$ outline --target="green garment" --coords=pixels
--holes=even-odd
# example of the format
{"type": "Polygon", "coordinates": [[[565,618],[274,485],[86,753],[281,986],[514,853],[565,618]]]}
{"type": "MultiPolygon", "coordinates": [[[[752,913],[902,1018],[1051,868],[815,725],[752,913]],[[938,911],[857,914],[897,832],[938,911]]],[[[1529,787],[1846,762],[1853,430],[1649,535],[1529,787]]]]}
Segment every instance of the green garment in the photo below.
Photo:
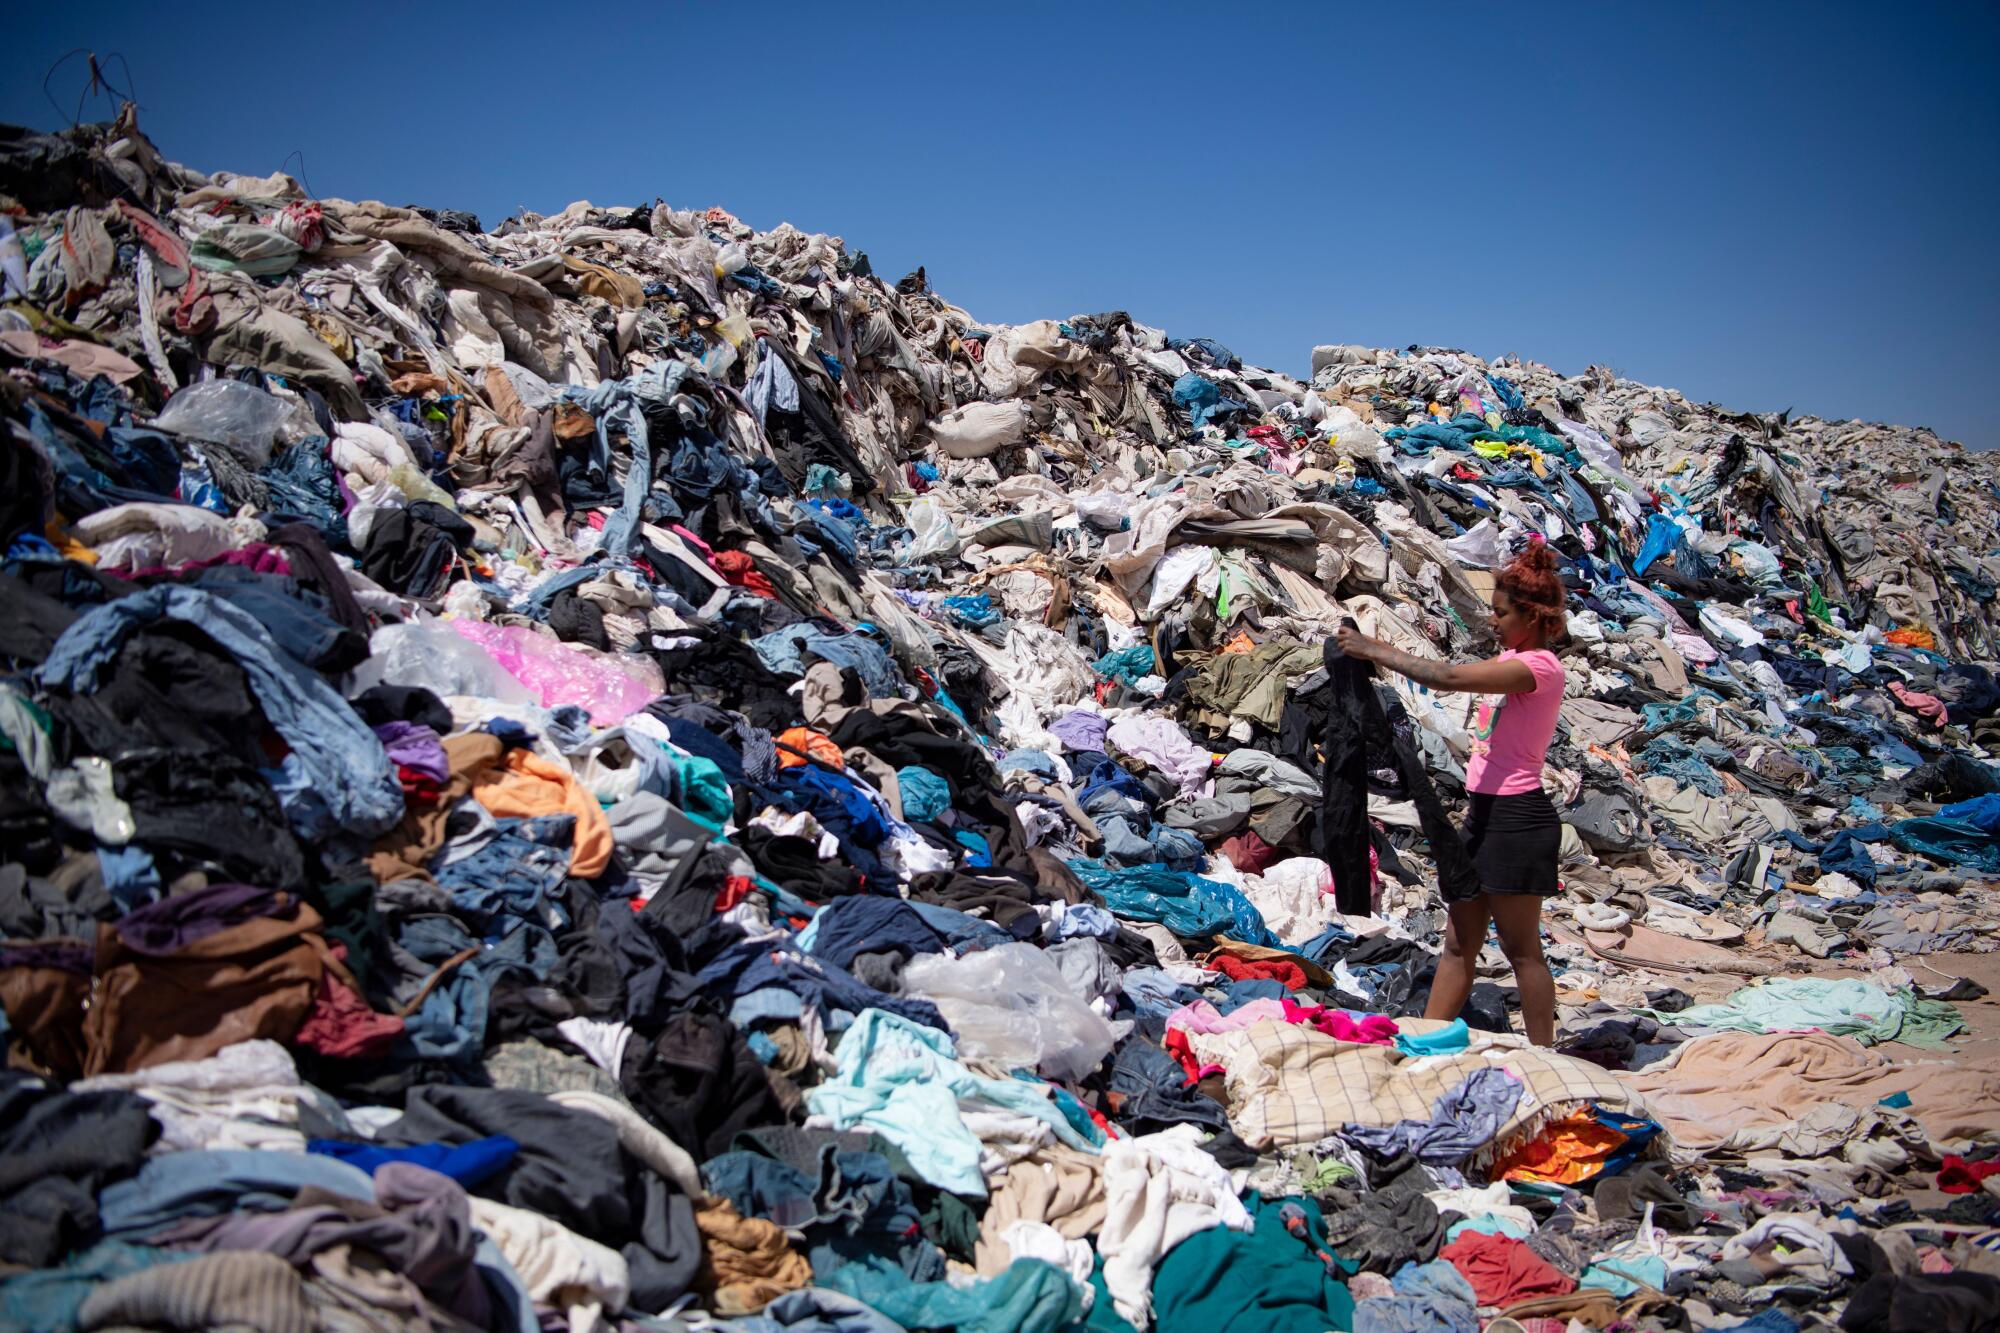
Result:
{"type": "MultiPolygon", "coordinates": [[[[1344,1282],[1328,1272],[1313,1250],[1329,1251],[1318,1205],[1310,1199],[1246,1200],[1255,1225],[1248,1234],[1218,1227],[1197,1233],[1171,1250],[1156,1267],[1152,1288],[1156,1333],[1320,1333],[1351,1328],[1354,1303],[1344,1282]],[[1281,1206],[1295,1203],[1305,1212],[1311,1243],[1289,1233],[1281,1218],[1281,1206]]],[[[1336,1259],[1342,1276],[1355,1270],[1351,1263],[1336,1259]]]]}
{"type": "Polygon", "coordinates": [[[1908,988],[1891,993],[1854,979],[1807,978],[1777,978],[1736,991],[1723,1003],[1691,1007],[1670,1015],[1648,1010],[1635,1011],[1675,1025],[1763,1033],[1800,1029],[1818,1029],[1837,1036],[1851,1036],[1866,1046],[1891,1041],[1937,1049],[1946,1049],[1946,1038],[1964,1026],[1955,1009],[1945,1002],[1920,999],[1908,988]]]}
{"type": "Polygon", "coordinates": [[[856,1298],[909,1329],[953,1328],[963,1333],[1056,1333],[1082,1317],[1081,1291],[1066,1273],[1043,1260],[1027,1259],[1013,1263],[1000,1276],[958,1288],[946,1282],[913,1283],[900,1270],[863,1262],[852,1263],[833,1273],[824,1285],[856,1298]]]}
{"type": "Polygon", "coordinates": [[[961,1197],[946,1191],[937,1191],[935,1199],[920,1212],[920,1224],[924,1236],[948,1256],[971,1264],[980,1234],[980,1215],[961,1197]]]}
{"type": "Polygon", "coordinates": [[[243,223],[226,223],[203,232],[190,247],[190,260],[195,267],[213,271],[242,273],[254,277],[274,277],[286,273],[298,263],[301,253],[299,244],[272,227],[243,223]]]}
{"type": "Polygon", "coordinates": [[[1219,653],[1187,682],[1188,706],[1199,710],[1194,719],[1226,727],[1231,720],[1239,718],[1260,722],[1269,730],[1278,730],[1287,694],[1287,678],[1307,676],[1322,664],[1323,648],[1278,640],[1259,646],[1246,653],[1219,653]]]}

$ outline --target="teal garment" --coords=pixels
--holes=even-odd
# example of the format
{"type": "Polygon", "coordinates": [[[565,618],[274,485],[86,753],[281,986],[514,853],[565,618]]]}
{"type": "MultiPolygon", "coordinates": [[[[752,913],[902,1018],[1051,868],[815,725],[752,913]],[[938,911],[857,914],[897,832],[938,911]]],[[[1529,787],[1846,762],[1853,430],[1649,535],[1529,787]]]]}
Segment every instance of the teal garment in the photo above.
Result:
{"type": "Polygon", "coordinates": [[[1643,730],[1650,733],[1678,723],[1695,720],[1703,703],[1721,703],[1721,696],[1703,687],[1694,687],[1685,698],[1673,704],[1652,703],[1642,706],[1643,730]]]}
{"type": "Polygon", "coordinates": [[[941,815],[951,805],[951,790],[944,778],[921,766],[909,765],[899,769],[896,774],[904,819],[912,823],[929,822],[941,815]]]}
{"type": "Polygon", "coordinates": [[[1908,989],[1890,993],[1860,980],[1806,978],[1776,978],[1735,992],[1722,1003],[1690,1007],[1670,1015],[1656,1011],[1638,1010],[1662,1022],[1684,1026],[1763,1033],[1816,1028],[1833,1035],[1849,1035],[1865,1045],[1893,1041],[1944,1049],[1946,1037],[1964,1026],[1957,1013],[1948,1003],[1921,999],[1908,989]]]}
{"type": "Polygon", "coordinates": [[[27,1272],[0,1282],[0,1329],[68,1330],[76,1328],[78,1310],[96,1286],[163,1264],[184,1262],[201,1256],[195,1253],[107,1240],[75,1255],[59,1267],[27,1272]]]}
{"type": "Polygon", "coordinates": [[[734,816],[734,801],[724,773],[714,761],[700,756],[677,754],[670,757],[677,774],[679,793],[678,804],[683,813],[712,830],[721,831],[734,816]]]}
{"type": "Polygon", "coordinates": [[[1107,653],[1092,663],[1092,670],[1101,677],[1112,680],[1129,687],[1136,685],[1139,680],[1155,672],[1156,660],[1154,650],[1149,644],[1141,644],[1107,653]]]}
{"type": "Polygon", "coordinates": [[[1157,1265],[1152,1286],[1156,1333],[1318,1333],[1350,1329],[1354,1302],[1342,1278],[1356,1266],[1336,1257],[1338,1277],[1329,1272],[1313,1251],[1329,1251],[1318,1204],[1309,1199],[1264,1200],[1253,1197],[1245,1200],[1255,1226],[1248,1234],[1217,1226],[1198,1233],[1171,1249],[1157,1265]],[[1280,1216],[1284,1204],[1296,1204],[1305,1214],[1310,1242],[1288,1232],[1280,1216]]]}
{"type": "Polygon", "coordinates": [[[1224,933],[1242,942],[1268,947],[1282,947],[1282,942],[1270,933],[1258,909],[1234,886],[1193,874],[1152,865],[1115,867],[1098,860],[1074,860],[1067,863],[1080,880],[1103,899],[1105,907],[1119,917],[1161,923],[1182,939],[1201,939],[1224,933]]]}
{"type": "Polygon", "coordinates": [[[1072,1128],[1093,1146],[1101,1148],[1106,1139],[1104,1132],[1091,1117],[1087,1108],[1074,1096],[1058,1084],[1046,1084],[1034,1073],[1023,1070],[1015,1070],[1012,1077],[1038,1087],[1044,1087],[1056,1107],[1066,1118],[1072,1128]]]}
{"type": "Polygon", "coordinates": [[[1532,1233],[1532,1229],[1514,1220],[1491,1214],[1481,1214],[1452,1224],[1446,1231],[1446,1242],[1454,1241],[1467,1232],[1503,1236],[1524,1241],[1532,1233]]]}
{"type": "Polygon", "coordinates": [[[962,1288],[943,1281],[914,1283],[899,1269],[863,1262],[851,1263],[832,1274],[823,1285],[853,1297],[909,1329],[955,1329],[963,1333],[1054,1333],[1072,1324],[1082,1316],[1081,1290],[1067,1274],[1044,1260],[1028,1259],[1014,1261],[999,1277],[974,1282],[962,1288]]]}
{"type": "Polygon", "coordinates": [[[1601,1261],[1588,1268],[1578,1280],[1579,1287],[1603,1289],[1620,1299],[1633,1294],[1643,1285],[1658,1290],[1664,1288],[1668,1271],[1665,1260],[1649,1255],[1601,1261]]]}
{"type": "Polygon", "coordinates": [[[1543,453],[1560,459],[1572,469],[1581,469],[1586,465],[1584,459],[1568,442],[1537,427],[1504,425],[1496,428],[1489,426],[1478,438],[1514,443],[1527,443],[1543,453]]]}
{"type": "Polygon", "coordinates": [[[1889,831],[1890,840],[1897,848],[1951,864],[1976,870],[1987,875],[2000,874],[2000,841],[1992,831],[1977,825],[1943,817],[1926,817],[1901,820],[1891,825],[1889,831]]]}
{"type": "Polygon", "coordinates": [[[838,1129],[864,1128],[877,1133],[903,1151],[914,1170],[935,1187],[970,1197],[987,1197],[988,1189],[980,1169],[981,1143],[964,1124],[957,1108],[963,1100],[1047,1122],[1061,1142],[1087,1153],[1098,1149],[1070,1124],[1042,1084],[977,1076],[957,1062],[951,1036],[878,1009],[864,1010],[838,1041],[835,1074],[805,1094],[810,1113],[827,1116],[838,1129]]]}
{"type": "Polygon", "coordinates": [[[1464,1019],[1455,1019],[1447,1026],[1429,1034],[1398,1034],[1394,1043],[1399,1052],[1408,1057],[1416,1057],[1460,1053],[1468,1048],[1470,1039],[1468,1026],[1464,1019]]]}

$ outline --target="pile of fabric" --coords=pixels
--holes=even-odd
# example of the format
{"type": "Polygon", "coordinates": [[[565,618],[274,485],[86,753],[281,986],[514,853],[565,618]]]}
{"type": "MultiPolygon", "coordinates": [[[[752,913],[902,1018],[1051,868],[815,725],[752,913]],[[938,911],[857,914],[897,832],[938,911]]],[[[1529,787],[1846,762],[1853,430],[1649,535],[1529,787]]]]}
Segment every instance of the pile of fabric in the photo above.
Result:
{"type": "Polygon", "coordinates": [[[289,176],[206,175],[164,160],[126,114],[61,136],[0,130],[0,1009],[0,1326],[494,1329],[1463,1330],[1504,1314],[1519,1328],[1991,1329],[1999,1306],[2000,1072],[1950,1058],[1978,985],[1939,971],[1946,952],[1993,950],[2000,871],[1994,466],[1920,431],[1725,413],[1625,381],[1437,350],[1316,349],[1309,384],[1116,314],[984,327],[912,276],[890,284],[838,239],[657,205],[506,219],[309,197],[289,176]],[[1548,923],[1564,1021],[1552,1051],[1513,1035],[1502,959],[1453,1022],[1423,1019],[1455,855],[1470,707],[1325,652],[1341,620],[1426,657],[1488,651],[1491,572],[1533,534],[1561,554],[1570,601],[1569,694],[1544,780],[1565,821],[1564,893],[1548,923]]]}

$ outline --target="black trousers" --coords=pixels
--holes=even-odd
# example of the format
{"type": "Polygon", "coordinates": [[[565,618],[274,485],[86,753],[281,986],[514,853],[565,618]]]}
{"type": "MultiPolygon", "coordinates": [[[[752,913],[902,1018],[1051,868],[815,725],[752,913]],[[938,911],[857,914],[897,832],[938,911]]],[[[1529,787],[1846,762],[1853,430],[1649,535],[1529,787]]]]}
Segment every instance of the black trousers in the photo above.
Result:
{"type": "Polygon", "coordinates": [[[1433,852],[1442,896],[1448,902],[1465,901],[1480,894],[1480,882],[1465,845],[1447,815],[1413,748],[1394,733],[1375,690],[1373,668],[1367,663],[1344,657],[1330,637],[1324,648],[1331,697],[1323,743],[1324,763],[1319,838],[1320,856],[1333,868],[1337,908],[1345,914],[1366,914],[1370,910],[1369,829],[1366,810],[1369,771],[1393,767],[1417,809],[1420,827],[1433,852]]]}

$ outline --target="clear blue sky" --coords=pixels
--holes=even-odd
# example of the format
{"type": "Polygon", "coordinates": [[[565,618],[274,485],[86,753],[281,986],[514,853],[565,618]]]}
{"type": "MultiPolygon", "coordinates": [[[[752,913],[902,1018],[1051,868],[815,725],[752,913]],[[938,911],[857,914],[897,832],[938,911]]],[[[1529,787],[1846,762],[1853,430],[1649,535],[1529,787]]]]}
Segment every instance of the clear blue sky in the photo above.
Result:
{"type": "MultiPolygon", "coordinates": [[[[2000,342],[2000,87],[1992,71],[2000,8],[1990,4],[1351,5],[1347,4],[734,4],[518,5],[495,0],[475,5],[32,5],[13,16],[0,62],[0,119],[46,127],[59,119],[39,88],[47,63],[76,45],[128,56],[147,131],[167,155],[203,169],[271,172],[297,149],[317,193],[471,209],[489,226],[518,206],[549,212],[574,199],[726,206],[751,223],[839,233],[891,278],[924,263],[937,289],[981,319],[1002,322],[1119,308],[1178,334],[1216,336],[1250,360],[1303,375],[1313,343],[1439,344],[1533,357],[1572,373],[1593,362],[1727,406],[1922,423],[1978,447],[2000,443],[1992,409],[2000,342]]],[[[66,121],[83,79],[76,61],[57,77],[66,121]]]]}

